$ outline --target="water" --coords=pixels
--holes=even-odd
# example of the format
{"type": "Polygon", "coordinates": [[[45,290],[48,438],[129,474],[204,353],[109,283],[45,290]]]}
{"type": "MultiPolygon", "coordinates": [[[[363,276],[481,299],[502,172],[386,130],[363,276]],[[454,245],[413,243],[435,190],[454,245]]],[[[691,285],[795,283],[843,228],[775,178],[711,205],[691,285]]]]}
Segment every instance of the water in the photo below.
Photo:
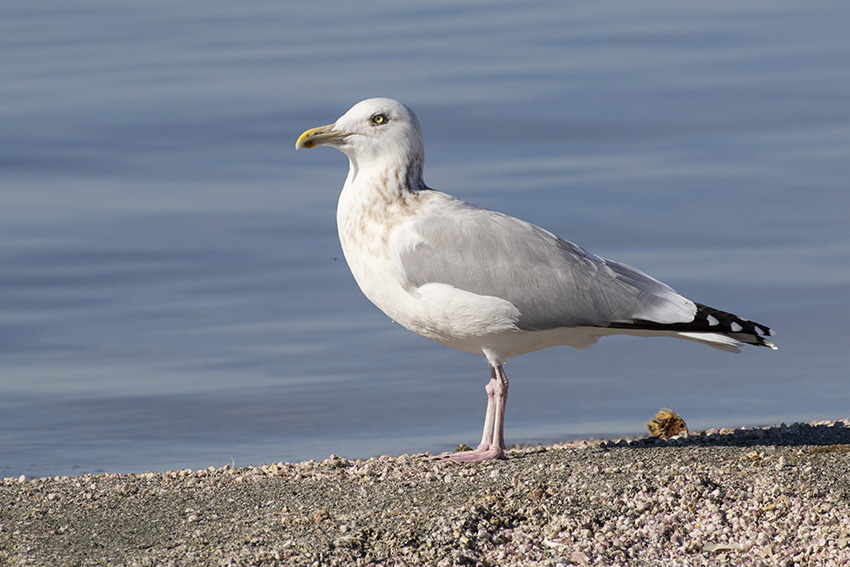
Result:
{"type": "Polygon", "coordinates": [[[335,234],[335,202],[348,165],[343,155],[324,148],[294,153],[294,140],[306,128],[331,122],[357,101],[372,96],[396,97],[415,108],[426,135],[428,185],[544,226],[599,254],[638,266],[692,298],[772,325],[781,350],[750,349],[736,357],[685,341],[610,338],[588,350],[552,349],[511,360],[508,442],[546,441],[589,435],[639,434],[658,407],[671,406],[695,429],[846,417],[850,403],[847,316],[850,306],[850,37],[846,32],[850,6],[842,2],[583,3],[437,2],[408,7],[389,2],[272,3],[58,2],[7,2],[0,11],[0,476],[146,471],[323,458],[332,453],[353,457],[449,449],[460,441],[475,444],[482,420],[487,369],[483,358],[453,351],[396,327],[362,297],[346,268],[335,234]]]}

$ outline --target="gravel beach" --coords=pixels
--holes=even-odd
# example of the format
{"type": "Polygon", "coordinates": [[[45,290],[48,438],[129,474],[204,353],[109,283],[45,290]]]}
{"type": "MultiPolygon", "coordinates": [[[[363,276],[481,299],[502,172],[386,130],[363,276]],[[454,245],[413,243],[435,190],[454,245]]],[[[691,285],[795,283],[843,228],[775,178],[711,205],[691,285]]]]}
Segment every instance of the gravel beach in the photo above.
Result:
{"type": "Polygon", "coordinates": [[[354,566],[359,565],[541,565],[667,565],[839,566],[850,563],[850,419],[768,427],[705,431],[665,441],[653,438],[584,441],[509,450],[507,459],[480,465],[458,465],[409,455],[353,460],[332,456],[321,462],[281,463],[245,468],[230,467],[127,475],[107,474],[37,479],[9,478],[0,483],[0,565],[109,565],[113,566],[256,565],[354,566]]]}

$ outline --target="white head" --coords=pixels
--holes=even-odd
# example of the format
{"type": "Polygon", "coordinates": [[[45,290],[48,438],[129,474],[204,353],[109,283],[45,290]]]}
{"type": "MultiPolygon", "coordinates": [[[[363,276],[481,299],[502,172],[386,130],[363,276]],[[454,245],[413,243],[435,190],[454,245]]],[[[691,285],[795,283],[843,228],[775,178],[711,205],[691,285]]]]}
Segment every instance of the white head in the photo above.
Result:
{"type": "Polygon", "coordinates": [[[372,98],[357,103],[334,123],[305,131],[296,141],[296,149],[325,145],[337,148],[349,157],[352,169],[356,171],[372,168],[402,168],[408,172],[405,176],[412,191],[424,188],[422,181],[422,169],[424,158],[424,145],[418,120],[412,110],[396,100],[384,98],[372,98]]]}

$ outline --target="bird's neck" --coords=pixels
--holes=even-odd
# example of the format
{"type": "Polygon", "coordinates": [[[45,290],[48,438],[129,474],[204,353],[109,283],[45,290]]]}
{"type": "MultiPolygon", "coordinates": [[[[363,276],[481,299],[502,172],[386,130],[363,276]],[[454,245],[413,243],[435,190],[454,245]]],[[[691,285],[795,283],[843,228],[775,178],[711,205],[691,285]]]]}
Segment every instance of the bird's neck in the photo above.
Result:
{"type": "Polygon", "coordinates": [[[378,198],[390,203],[409,195],[427,189],[423,179],[423,159],[420,157],[411,159],[399,159],[388,162],[384,160],[376,164],[359,162],[350,158],[350,167],[344,190],[351,190],[359,193],[368,191],[369,195],[361,195],[369,200],[378,198]]]}
{"type": "Polygon", "coordinates": [[[384,162],[381,167],[364,167],[352,160],[349,174],[338,201],[337,218],[340,239],[347,259],[351,249],[368,250],[378,256],[380,248],[372,249],[385,241],[394,227],[411,213],[409,207],[411,200],[419,200],[421,192],[428,189],[422,180],[421,160],[408,160],[405,165],[384,162]]]}

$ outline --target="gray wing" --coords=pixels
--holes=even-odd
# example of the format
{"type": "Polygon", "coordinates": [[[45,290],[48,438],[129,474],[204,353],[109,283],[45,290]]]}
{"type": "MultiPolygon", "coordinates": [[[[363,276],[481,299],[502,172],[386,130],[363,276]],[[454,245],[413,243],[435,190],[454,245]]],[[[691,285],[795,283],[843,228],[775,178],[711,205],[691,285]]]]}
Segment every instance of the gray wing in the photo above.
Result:
{"type": "Polygon", "coordinates": [[[465,204],[465,206],[418,219],[411,227],[419,236],[415,245],[402,252],[401,259],[408,285],[416,287],[429,283],[444,283],[475,294],[499,297],[512,303],[521,313],[517,326],[524,330],[543,330],[561,327],[590,326],[607,326],[614,322],[640,320],[667,323],[690,322],[696,310],[693,303],[679,295],[668,286],[631,267],[590,254],[574,244],[538,227],[503,214],[465,204]]]}

